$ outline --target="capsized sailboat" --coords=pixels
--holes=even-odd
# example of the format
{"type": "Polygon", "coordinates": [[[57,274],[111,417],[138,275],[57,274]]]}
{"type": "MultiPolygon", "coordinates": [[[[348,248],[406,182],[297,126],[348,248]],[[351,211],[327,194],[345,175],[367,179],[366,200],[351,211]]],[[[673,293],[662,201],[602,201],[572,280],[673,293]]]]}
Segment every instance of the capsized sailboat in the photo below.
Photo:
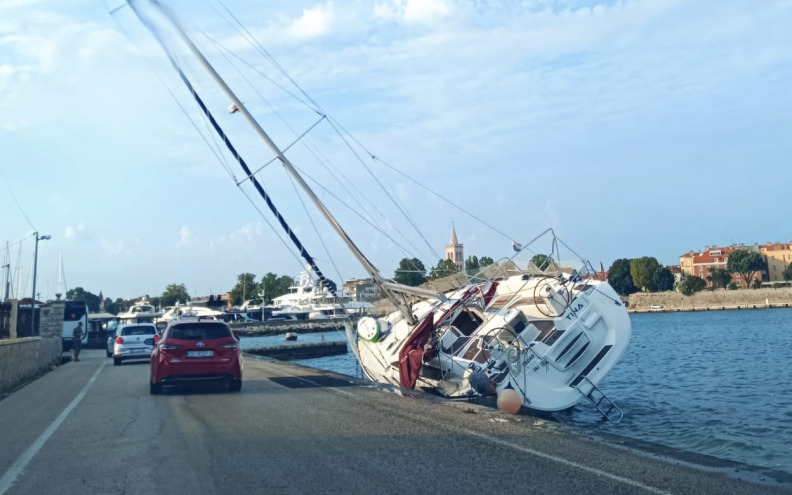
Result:
{"type": "MultiPolygon", "coordinates": [[[[564,273],[560,270],[517,270],[511,260],[493,264],[474,277],[463,277],[446,290],[407,286],[385,279],[359,248],[287,157],[186,33],[172,13],[153,0],[148,0],[159,12],[231,102],[230,111],[243,116],[293,180],[329,223],[390,303],[394,311],[382,318],[364,317],[347,326],[347,336],[365,375],[372,380],[405,388],[429,390],[450,398],[497,397],[499,406],[516,413],[523,406],[548,412],[568,408],[583,400],[588,400],[608,419],[617,423],[623,416],[619,409],[597,386],[623,355],[630,338],[631,325],[624,305],[607,282],[578,272],[564,273]]],[[[205,117],[280,224],[304,260],[332,295],[336,293],[335,283],[326,279],[280,212],[171,53],[153,23],[140,10],[137,0],[126,2],[156,38],[205,117]]],[[[515,244],[515,251],[522,252],[529,247],[515,244]]]]}

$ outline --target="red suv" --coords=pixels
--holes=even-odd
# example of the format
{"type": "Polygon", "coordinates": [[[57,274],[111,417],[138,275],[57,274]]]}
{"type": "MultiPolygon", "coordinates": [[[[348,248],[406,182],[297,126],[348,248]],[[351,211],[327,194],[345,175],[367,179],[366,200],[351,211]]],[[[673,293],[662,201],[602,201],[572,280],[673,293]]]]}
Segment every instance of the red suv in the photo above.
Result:
{"type": "Polygon", "coordinates": [[[207,381],[227,382],[231,391],[240,391],[242,383],[242,358],[238,342],[227,324],[221,321],[178,321],[170,323],[164,331],[162,338],[152,352],[151,359],[150,390],[151,394],[160,394],[164,385],[207,381]]]}

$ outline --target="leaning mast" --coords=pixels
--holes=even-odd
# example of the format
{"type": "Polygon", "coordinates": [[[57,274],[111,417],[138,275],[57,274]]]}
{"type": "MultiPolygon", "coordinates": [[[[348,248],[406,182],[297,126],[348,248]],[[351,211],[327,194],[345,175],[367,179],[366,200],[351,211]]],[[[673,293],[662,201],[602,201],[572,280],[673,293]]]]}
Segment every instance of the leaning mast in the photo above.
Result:
{"type": "MultiPolygon", "coordinates": [[[[204,68],[233,103],[236,108],[245,118],[278,159],[286,170],[293,178],[326,219],[381,289],[389,300],[395,305],[409,323],[415,324],[416,320],[404,298],[398,293],[406,293],[428,297],[443,297],[435,291],[406,286],[385,281],[376,268],[357,247],[335,218],[297,171],[290,161],[250,113],[243,103],[215,70],[197,47],[188,36],[169,10],[162,5],[158,0],[148,0],[158,8],[176,30],[182,40],[204,68]]],[[[132,4],[133,0],[126,0],[139,19],[141,16],[132,4]]],[[[159,37],[155,36],[156,40],[161,43],[159,37]]]]}

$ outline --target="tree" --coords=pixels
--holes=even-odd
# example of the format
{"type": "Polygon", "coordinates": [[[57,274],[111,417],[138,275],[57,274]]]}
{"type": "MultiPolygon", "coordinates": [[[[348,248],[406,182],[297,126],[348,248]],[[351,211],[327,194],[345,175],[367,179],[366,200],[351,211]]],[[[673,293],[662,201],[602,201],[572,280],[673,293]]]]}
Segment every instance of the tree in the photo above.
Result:
{"type": "Polygon", "coordinates": [[[737,274],[743,279],[745,289],[751,286],[750,284],[757,271],[761,271],[765,266],[764,261],[759,253],[754,251],[742,250],[738,250],[731,253],[728,258],[726,268],[730,273],[737,274]]]}
{"type": "Polygon", "coordinates": [[[675,280],[674,276],[668,268],[663,267],[655,271],[652,280],[652,284],[656,292],[669,291],[673,290],[675,280]]]}
{"type": "Polygon", "coordinates": [[[176,302],[182,302],[186,303],[190,301],[190,296],[184,284],[174,284],[176,283],[167,285],[160,298],[160,303],[164,306],[172,306],[176,304],[176,302]]]}
{"type": "Polygon", "coordinates": [[[420,260],[416,258],[409,259],[404,257],[400,262],[398,267],[394,274],[394,280],[401,284],[412,286],[418,286],[426,281],[426,268],[420,260]]]}
{"type": "Polygon", "coordinates": [[[457,266],[452,260],[448,259],[440,259],[438,263],[435,268],[432,269],[430,277],[432,279],[437,279],[445,277],[453,274],[458,272],[457,266]]]}
{"type": "Polygon", "coordinates": [[[610,267],[608,275],[608,282],[619,295],[626,296],[635,292],[638,290],[635,286],[630,271],[630,267],[631,259],[617,259],[610,267]]]}
{"type": "Polygon", "coordinates": [[[269,271],[265,276],[263,276],[258,286],[258,292],[264,304],[270,304],[275,297],[288,293],[289,289],[294,283],[293,279],[288,276],[279,276],[269,271]]]}
{"type": "Polygon", "coordinates": [[[491,257],[484,256],[479,259],[480,268],[481,267],[482,268],[486,266],[491,265],[495,262],[494,261],[491,257]]]}
{"type": "Polygon", "coordinates": [[[104,303],[105,308],[105,312],[112,314],[118,314],[118,305],[109,298],[105,298],[104,303]]]}
{"type": "Polygon", "coordinates": [[[715,268],[717,269],[710,270],[707,276],[707,280],[711,282],[714,287],[725,288],[731,281],[731,275],[729,271],[725,269],[721,268],[715,268]]]}
{"type": "Polygon", "coordinates": [[[679,286],[679,290],[683,295],[689,296],[696,292],[703,290],[706,286],[706,282],[700,277],[693,275],[688,275],[690,276],[685,276],[679,286]]]}
{"type": "Polygon", "coordinates": [[[73,289],[69,289],[66,293],[66,300],[86,302],[89,312],[93,312],[95,313],[99,311],[100,301],[98,296],[90,292],[86,291],[81,287],[77,287],[73,289]]]}
{"type": "Polygon", "coordinates": [[[633,259],[630,263],[630,273],[634,284],[637,288],[651,292],[653,292],[657,289],[653,286],[653,278],[656,271],[662,267],[654,257],[642,257],[637,259],[633,259]]]}
{"type": "Polygon", "coordinates": [[[545,270],[550,266],[553,261],[552,257],[544,254],[536,254],[531,258],[531,262],[540,270],[545,270]]]}
{"type": "Polygon", "coordinates": [[[792,264],[788,264],[790,265],[787,265],[782,273],[784,280],[788,282],[792,280],[792,264]]]}
{"type": "Polygon", "coordinates": [[[481,268],[480,262],[477,256],[469,256],[465,262],[465,270],[467,274],[473,275],[479,272],[481,268]]]}
{"type": "Polygon", "coordinates": [[[255,281],[255,275],[251,273],[246,272],[238,275],[237,278],[237,283],[230,292],[231,304],[237,307],[247,300],[255,298],[257,295],[257,285],[255,281]]]}

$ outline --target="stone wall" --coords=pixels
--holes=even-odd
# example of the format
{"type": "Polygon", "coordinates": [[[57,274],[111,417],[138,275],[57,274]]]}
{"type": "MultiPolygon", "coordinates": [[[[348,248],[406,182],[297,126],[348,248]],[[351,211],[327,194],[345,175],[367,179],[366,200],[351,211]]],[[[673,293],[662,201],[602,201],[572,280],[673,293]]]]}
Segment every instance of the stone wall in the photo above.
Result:
{"type": "Polygon", "coordinates": [[[662,306],[662,310],[683,310],[720,309],[774,307],[792,307],[792,288],[768,289],[731,290],[723,289],[699,291],[691,296],[685,296],[678,292],[640,293],[630,295],[628,309],[637,311],[646,310],[653,310],[652,306],[662,306]]]}
{"type": "Polygon", "coordinates": [[[40,311],[40,319],[39,336],[34,337],[7,339],[0,339],[0,394],[5,393],[51,370],[61,362],[62,346],[62,335],[63,319],[65,306],[63,302],[57,302],[50,305],[42,305],[40,311]]]}

